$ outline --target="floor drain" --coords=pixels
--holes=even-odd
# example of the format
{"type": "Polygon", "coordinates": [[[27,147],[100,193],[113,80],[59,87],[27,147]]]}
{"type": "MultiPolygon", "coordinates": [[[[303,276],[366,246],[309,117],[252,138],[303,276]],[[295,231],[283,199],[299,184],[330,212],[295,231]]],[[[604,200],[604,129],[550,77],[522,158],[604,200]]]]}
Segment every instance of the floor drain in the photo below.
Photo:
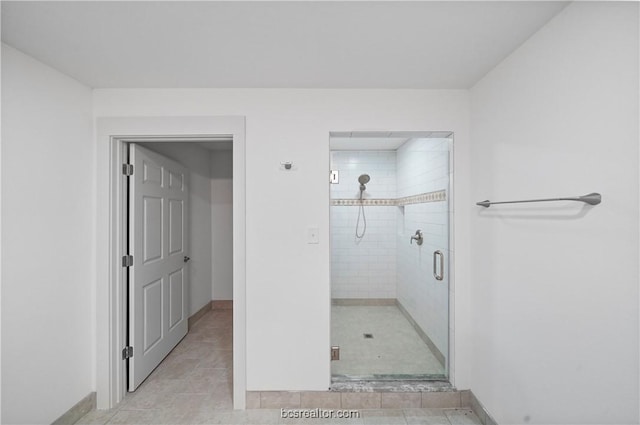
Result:
{"type": "Polygon", "coordinates": [[[369,333],[364,333],[363,335],[365,339],[373,339],[373,334],[369,333]]]}

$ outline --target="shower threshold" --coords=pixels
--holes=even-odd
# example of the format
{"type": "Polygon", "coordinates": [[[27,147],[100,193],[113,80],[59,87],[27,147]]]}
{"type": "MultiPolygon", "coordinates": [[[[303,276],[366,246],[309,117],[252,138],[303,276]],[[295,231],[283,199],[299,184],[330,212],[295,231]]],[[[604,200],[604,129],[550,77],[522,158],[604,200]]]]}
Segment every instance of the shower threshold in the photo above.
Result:
{"type": "Polygon", "coordinates": [[[403,382],[412,381],[435,381],[437,382],[442,381],[447,382],[448,380],[446,376],[442,374],[382,374],[360,375],[354,375],[334,374],[332,377],[332,382],[336,382],[373,381],[399,381],[403,382]]]}
{"type": "Polygon", "coordinates": [[[455,391],[456,389],[446,380],[417,380],[413,379],[409,380],[353,380],[355,379],[340,381],[332,377],[332,384],[328,390],[338,392],[436,392],[455,391]]]}

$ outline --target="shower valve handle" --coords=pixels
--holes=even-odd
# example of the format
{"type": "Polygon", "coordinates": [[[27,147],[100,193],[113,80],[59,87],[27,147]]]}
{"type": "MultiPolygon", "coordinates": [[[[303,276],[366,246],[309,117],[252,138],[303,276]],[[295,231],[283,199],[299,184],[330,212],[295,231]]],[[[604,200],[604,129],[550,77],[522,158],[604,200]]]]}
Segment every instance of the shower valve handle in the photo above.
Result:
{"type": "Polygon", "coordinates": [[[410,241],[411,245],[413,242],[413,240],[416,240],[418,246],[423,244],[423,235],[421,230],[419,229],[417,229],[415,235],[411,236],[410,241]]]}

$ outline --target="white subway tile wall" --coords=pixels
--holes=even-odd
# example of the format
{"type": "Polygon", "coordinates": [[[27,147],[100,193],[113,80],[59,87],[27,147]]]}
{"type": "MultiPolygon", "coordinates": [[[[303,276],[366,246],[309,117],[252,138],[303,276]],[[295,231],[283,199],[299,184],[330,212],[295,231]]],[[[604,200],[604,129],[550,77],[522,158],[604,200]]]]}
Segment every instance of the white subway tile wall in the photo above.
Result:
{"type": "Polygon", "coordinates": [[[448,189],[449,157],[450,139],[410,139],[397,149],[397,197],[404,197],[429,192],[448,189]]]}
{"type": "Polygon", "coordinates": [[[449,161],[450,139],[411,139],[404,144],[397,150],[397,186],[398,196],[409,196],[413,194],[443,190],[447,191],[446,202],[423,203],[407,205],[397,210],[397,285],[396,294],[399,301],[445,357],[448,355],[449,309],[448,262],[450,257],[448,228],[449,224],[449,161]],[[433,273],[433,254],[437,249],[445,254],[445,280],[441,281],[436,280],[433,273]],[[418,229],[422,230],[424,241],[423,245],[410,244],[410,237],[418,229]]]}
{"type": "MultiPolygon", "coordinates": [[[[397,206],[364,206],[367,223],[366,235],[361,239],[357,239],[355,235],[359,206],[331,206],[331,264],[332,298],[396,298],[396,239],[395,235],[397,206]]],[[[396,198],[396,151],[332,151],[331,156],[331,170],[339,170],[339,184],[331,184],[331,199],[358,199],[360,194],[358,178],[361,174],[369,174],[370,180],[363,195],[363,199],[396,198]]],[[[359,232],[362,232],[363,221],[361,216],[359,232]]]]}

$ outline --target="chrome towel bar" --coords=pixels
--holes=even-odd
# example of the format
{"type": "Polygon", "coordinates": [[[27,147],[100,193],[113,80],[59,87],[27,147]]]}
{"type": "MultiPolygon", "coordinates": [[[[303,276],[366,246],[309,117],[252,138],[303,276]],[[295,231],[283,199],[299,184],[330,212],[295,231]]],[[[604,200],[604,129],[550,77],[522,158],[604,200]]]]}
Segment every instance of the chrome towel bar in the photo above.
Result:
{"type": "Polygon", "coordinates": [[[601,203],[601,194],[597,193],[590,193],[584,196],[574,197],[551,198],[545,199],[522,200],[516,201],[510,201],[492,202],[488,200],[477,202],[476,205],[481,206],[488,208],[490,205],[497,204],[524,203],[538,202],[557,201],[577,201],[586,203],[592,205],[596,205],[601,203]]]}

